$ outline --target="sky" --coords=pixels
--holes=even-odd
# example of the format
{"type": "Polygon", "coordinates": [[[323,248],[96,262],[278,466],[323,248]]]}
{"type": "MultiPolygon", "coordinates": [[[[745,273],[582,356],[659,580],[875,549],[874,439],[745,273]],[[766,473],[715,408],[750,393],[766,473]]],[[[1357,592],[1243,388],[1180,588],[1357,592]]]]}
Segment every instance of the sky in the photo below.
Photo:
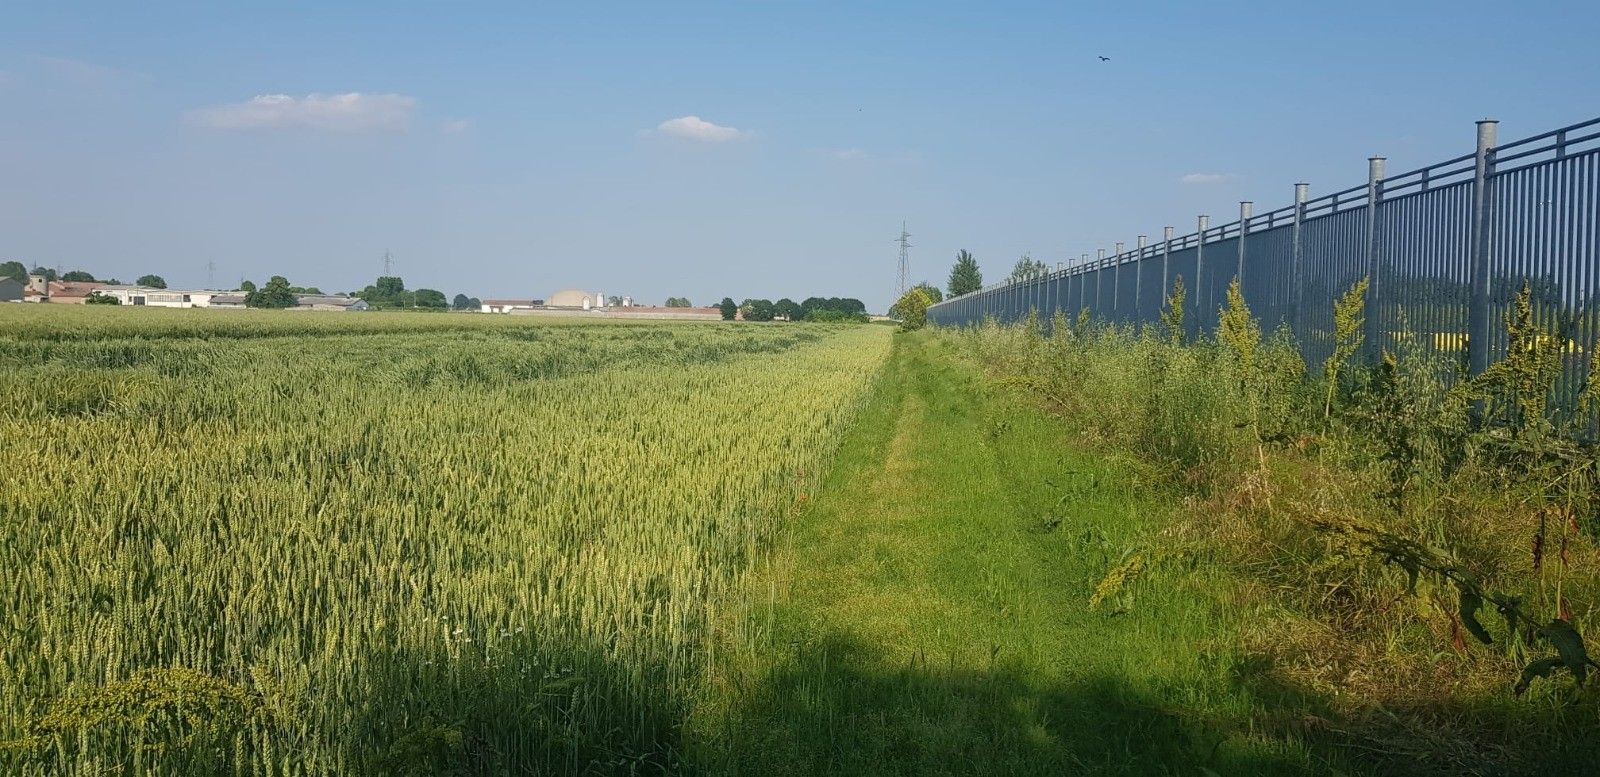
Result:
{"type": "Polygon", "coordinates": [[[709,305],[720,299],[849,296],[881,312],[892,302],[901,222],[911,233],[912,278],[944,286],[955,251],[972,250],[989,281],[1000,279],[1022,253],[1052,264],[1173,226],[1190,233],[1198,213],[1231,222],[1246,199],[1260,212],[1291,203],[1294,182],[1310,182],[1312,196],[1365,182],[1367,156],[1384,155],[1395,173],[1472,151],[1475,119],[1498,118],[1504,141],[1600,116],[1600,3],[1351,2],[1331,3],[807,3],[41,2],[9,0],[0,9],[0,258],[128,279],[155,272],[175,287],[227,286],[277,275],[331,292],[358,290],[381,274],[386,251],[406,285],[482,297],[538,298],[574,286],[660,305],[670,295],[709,305]]]}

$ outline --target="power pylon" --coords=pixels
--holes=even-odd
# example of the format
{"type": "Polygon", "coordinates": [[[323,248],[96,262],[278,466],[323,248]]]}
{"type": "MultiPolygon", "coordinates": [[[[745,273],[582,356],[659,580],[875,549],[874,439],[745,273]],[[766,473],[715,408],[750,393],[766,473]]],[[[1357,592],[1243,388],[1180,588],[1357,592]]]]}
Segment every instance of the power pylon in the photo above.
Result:
{"type": "Polygon", "coordinates": [[[913,245],[909,243],[910,233],[906,231],[906,224],[902,221],[902,232],[897,241],[899,245],[897,285],[896,299],[904,295],[908,290],[910,272],[909,265],[909,248],[913,245]]]}

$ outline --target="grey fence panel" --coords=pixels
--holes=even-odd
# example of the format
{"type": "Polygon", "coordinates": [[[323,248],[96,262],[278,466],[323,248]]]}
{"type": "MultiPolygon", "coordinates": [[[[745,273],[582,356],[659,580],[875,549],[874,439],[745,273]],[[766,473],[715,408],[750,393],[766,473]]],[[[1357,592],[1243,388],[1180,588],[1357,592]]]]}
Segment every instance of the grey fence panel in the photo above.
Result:
{"type": "Polygon", "coordinates": [[[1333,315],[1332,302],[1366,275],[1365,259],[1366,249],[1366,214],[1363,206],[1306,221],[1302,229],[1303,305],[1298,312],[1301,323],[1298,334],[1303,352],[1310,364],[1321,364],[1333,350],[1333,315]]]}
{"type": "Polygon", "coordinates": [[[1291,264],[1293,257],[1293,224],[1257,231],[1254,227],[1245,238],[1244,272],[1241,281],[1242,292],[1251,309],[1260,320],[1264,331],[1269,333],[1286,324],[1292,324],[1292,290],[1289,285],[1291,264]]]}
{"type": "Polygon", "coordinates": [[[1219,311],[1226,301],[1226,292],[1237,272],[1238,238],[1230,238],[1203,245],[1202,266],[1199,271],[1199,286],[1196,290],[1196,321],[1203,330],[1210,331],[1216,328],[1219,318],[1219,311]]]}
{"type": "Polygon", "coordinates": [[[1239,221],[1213,227],[1201,216],[1197,232],[1176,238],[1168,229],[1162,242],[1075,265],[1041,279],[997,285],[934,305],[928,315],[938,325],[973,325],[990,316],[1013,323],[1036,309],[1046,320],[1057,310],[1074,319],[1083,310],[1099,319],[1144,325],[1157,320],[1178,278],[1187,288],[1186,327],[1190,336],[1215,329],[1230,281],[1239,276],[1244,297],[1267,329],[1290,324],[1308,363],[1318,367],[1333,349],[1333,303],[1362,278],[1367,278],[1365,345],[1369,360],[1383,350],[1431,350],[1477,373],[1506,355],[1508,333],[1506,318],[1523,283],[1532,289],[1536,323],[1559,347],[1564,367],[1553,404],[1557,416],[1569,412],[1596,368],[1600,344],[1600,122],[1599,118],[1498,145],[1494,121],[1478,122],[1475,152],[1395,176],[1386,176],[1383,158],[1369,159],[1367,183],[1309,200],[1307,184],[1296,184],[1294,205],[1256,215],[1242,202],[1239,221]]]}
{"type": "Polygon", "coordinates": [[[1186,294],[1184,317],[1186,336],[1192,338],[1200,332],[1195,313],[1195,277],[1197,248],[1191,247],[1172,251],[1168,259],[1168,276],[1167,287],[1169,292],[1181,277],[1184,284],[1186,294]]]}
{"type": "Polygon", "coordinates": [[[1138,318],[1141,322],[1150,323],[1158,321],[1167,293],[1163,288],[1162,265],[1162,256],[1158,252],[1138,263],[1138,318]]]}
{"type": "Polygon", "coordinates": [[[1494,175],[1490,180],[1497,205],[1492,219],[1491,312],[1495,326],[1491,359],[1503,355],[1509,339],[1503,321],[1511,312],[1513,298],[1525,283],[1530,287],[1536,323],[1560,344],[1564,368],[1555,399],[1558,405],[1569,406],[1581,391],[1592,367],[1600,329],[1600,283],[1595,279],[1600,262],[1595,225],[1600,222],[1600,150],[1563,157],[1494,175]]]}
{"type": "Polygon", "coordinates": [[[1378,308],[1367,313],[1377,316],[1382,348],[1398,352],[1420,347],[1465,360],[1471,296],[1467,261],[1471,240],[1472,181],[1465,181],[1385,200],[1380,205],[1381,294],[1378,308]]]}

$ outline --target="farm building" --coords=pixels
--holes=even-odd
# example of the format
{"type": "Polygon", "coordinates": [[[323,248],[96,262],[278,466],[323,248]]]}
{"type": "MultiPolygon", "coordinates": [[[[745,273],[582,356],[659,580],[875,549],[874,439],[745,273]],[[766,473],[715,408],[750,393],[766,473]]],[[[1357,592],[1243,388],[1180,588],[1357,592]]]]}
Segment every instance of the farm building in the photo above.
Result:
{"type": "MultiPolygon", "coordinates": [[[[328,295],[297,295],[297,305],[288,310],[315,311],[365,311],[369,307],[367,302],[358,298],[328,295]]],[[[236,292],[214,294],[209,301],[209,307],[222,310],[246,308],[245,295],[236,292]]]]}
{"type": "Polygon", "coordinates": [[[0,302],[19,302],[23,300],[24,296],[25,288],[23,284],[15,279],[7,277],[8,278],[0,278],[0,302]]]}
{"type": "Polygon", "coordinates": [[[487,299],[481,301],[480,312],[489,313],[509,313],[515,310],[523,310],[543,306],[545,301],[534,299],[487,299]]]}
{"type": "Polygon", "coordinates": [[[104,285],[97,289],[94,293],[117,298],[122,305],[178,308],[207,307],[211,299],[217,292],[206,290],[189,291],[161,289],[131,285],[104,285]]]}
{"type": "Polygon", "coordinates": [[[83,304],[88,296],[106,284],[91,282],[48,281],[46,289],[46,297],[45,301],[58,304],[83,304]]]}
{"type": "Polygon", "coordinates": [[[329,295],[297,295],[297,305],[291,310],[338,311],[365,311],[370,307],[366,301],[358,298],[329,295]]]}
{"type": "Polygon", "coordinates": [[[604,307],[606,303],[604,295],[599,293],[593,293],[577,289],[567,289],[555,293],[550,296],[545,307],[589,310],[593,308],[604,307]]]}

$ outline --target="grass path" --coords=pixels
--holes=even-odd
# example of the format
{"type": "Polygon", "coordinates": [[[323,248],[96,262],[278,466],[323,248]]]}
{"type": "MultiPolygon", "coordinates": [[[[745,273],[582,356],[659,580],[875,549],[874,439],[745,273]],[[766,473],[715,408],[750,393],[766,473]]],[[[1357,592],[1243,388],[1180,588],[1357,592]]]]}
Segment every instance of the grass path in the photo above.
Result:
{"type": "Polygon", "coordinates": [[[741,774],[1254,774],[1317,771],[1309,755],[1295,744],[1253,736],[1245,722],[1261,703],[1231,680],[1239,660],[1227,646],[1227,617],[1214,605],[1217,588],[1200,565],[1161,564],[1092,611],[1087,602],[1104,575],[1141,547],[1140,537],[1162,525],[1170,507],[1148,499],[1132,469],[1073,451],[1055,420],[988,382],[979,369],[923,335],[899,337],[884,384],[842,446],[834,466],[767,576],[774,605],[751,620],[771,634],[771,647],[721,678],[708,771],[741,774]]]}

